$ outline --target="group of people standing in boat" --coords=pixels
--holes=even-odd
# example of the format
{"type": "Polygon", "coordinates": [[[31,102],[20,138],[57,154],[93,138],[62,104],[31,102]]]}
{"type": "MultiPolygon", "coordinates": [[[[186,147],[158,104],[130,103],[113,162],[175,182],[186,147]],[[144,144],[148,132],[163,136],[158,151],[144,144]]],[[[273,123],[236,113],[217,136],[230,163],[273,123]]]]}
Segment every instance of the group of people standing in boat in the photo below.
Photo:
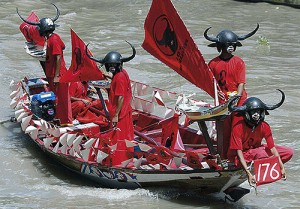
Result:
{"type": "Polygon", "coordinates": [[[275,105],[268,105],[264,103],[257,97],[248,97],[245,87],[246,81],[246,67],[244,61],[239,57],[233,54],[237,47],[243,46],[240,41],[250,37],[256,33],[259,28],[259,23],[257,27],[250,33],[246,35],[240,36],[229,30],[223,30],[215,37],[208,36],[207,32],[210,28],[206,29],[204,33],[204,37],[213,43],[207,46],[212,47],[216,47],[220,54],[209,62],[209,66],[218,84],[218,95],[221,105],[231,97],[235,97],[228,105],[231,115],[224,120],[224,131],[223,135],[225,154],[229,160],[231,162],[238,166],[242,166],[247,174],[249,184],[254,185],[256,181],[248,166],[251,161],[272,156],[278,156],[281,169],[282,178],[286,179],[286,172],[283,164],[292,158],[293,152],[291,148],[275,145],[274,140],[272,136],[272,132],[268,123],[264,121],[265,115],[269,115],[268,110],[272,110],[281,106],[285,99],[285,95],[283,91],[279,90],[282,95],[281,101],[275,105]],[[266,140],[266,144],[261,143],[264,138],[266,140]]]}
{"type": "MultiPolygon", "coordinates": [[[[59,82],[61,75],[66,72],[65,59],[64,61],[63,50],[66,48],[64,43],[58,34],[54,33],[56,26],[55,21],[59,18],[60,13],[57,7],[53,4],[56,9],[56,18],[43,18],[38,22],[32,22],[25,19],[17,12],[21,19],[25,22],[31,25],[36,25],[39,32],[40,36],[44,37],[47,45],[46,52],[46,61],[41,63],[48,81],[50,90],[53,91],[56,96],[56,119],[58,119],[61,126],[73,126],[73,121],[76,117],[84,108],[84,107],[92,105],[98,109],[102,109],[104,104],[92,100],[87,96],[88,86],[86,82],[75,82],[71,84],[59,82]]],[[[132,96],[132,92],[129,75],[123,67],[123,63],[129,61],[135,57],[136,51],[134,47],[130,44],[134,53],[129,57],[123,58],[120,53],[113,51],[107,54],[104,59],[96,59],[87,54],[89,58],[104,65],[107,72],[111,73],[112,76],[106,75],[112,79],[111,82],[109,92],[109,100],[108,107],[110,115],[109,121],[111,121],[110,125],[114,128],[118,129],[113,137],[121,141],[122,139],[133,140],[134,134],[132,120],[132,109],[130,103],[132,96]]]]}
{"type": "MultiPolygon", "coordinates": [[[[246,67],[244,61],[239,57],[233,54],[237,47],[243,46],[240,41],[248,38],[255,34],[259,28],[259,24],[250,34],[239,36],[229,30],[223,30],[216,37],[212,37],[207,34],[209,27],[204,33],[204,37],[213,43],[208,47],[216,47],[220,54],[215,58],[211,60],[208,64],[218,84],[218,95],[221,104],[225,102],[232,96],[236,97],[229,105],[229,109],[232,113],[226,120],[224,124],[224,149],[229,160],[238,166],[242,166],[248,176],[249,184],[255,184],[255,178],[248,169],[248,165],[252,160],[274,156],[279,156],[282,176],[286,180],[286,172],[283,164],[292,158],[293,150],[289,148],[275,145],[270,126],[264,121],[265,115],[269,114],[268,111],[277,108],[283,104],[286,95],[280,90],[282,97],[281,101],[275,105],[268,105],[262,102],[259,98],[253,97],[248,98],[245,88],[246,80],[246,67]],[[267,141],[266,145],[261,143],[264,138],[267,141]]],[[[77,116],[81,108],[91,104],[91,100],[87,98],[87,83],[81,82],[72,84],[69,91],[69,83],[59,83],[59,78],[66,70],[63,52],[65,46],[59,35],[54,32],[56,26],[55,22],[59,16],[59,9],[54,5],[57,12],[56,18],[43,18],[38,22],[31,22],[26,20],[19,15],[22,20],[29,24],[37,26],[40,36],[44,37],[47,43],[46,60],[43,65],[50,89],[54,92],[57,97],[57,116],[62,126],[71,126],[74,117],[72,119],[72,106],[70,101],[74,102],[73,107],[73,116],[77,116]]],[[[129,58],[123,58],[120,53],[114,51],[110,52],[102,59],[97,59],[87,54],[89,58],[104,65],[106,71],[111,73],[112,77],[109,94],[109,108],[111,127],[120,128],[116,137],[120,140],[133,140],[134,134],[132,120],[132,112],[130,101],[132,97],[132,93],[129,75],[123,67],[123,63],[129,61],[135,57],[136,52],[134,47],[130,44],[134,53],[129,58]]]]}

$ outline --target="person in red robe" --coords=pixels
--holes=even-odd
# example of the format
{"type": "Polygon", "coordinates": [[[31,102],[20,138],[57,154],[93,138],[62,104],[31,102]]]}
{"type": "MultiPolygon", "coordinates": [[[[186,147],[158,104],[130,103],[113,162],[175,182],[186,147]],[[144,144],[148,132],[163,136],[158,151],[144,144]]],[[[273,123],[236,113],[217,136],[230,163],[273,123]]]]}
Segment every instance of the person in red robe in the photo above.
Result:
{"type": "Polygon", "coordinates": [[[212,71],[217,81],[220,88],[218,92],[219,99],[221,104],[225,102],[231,96],[236,95],[241,96],[239,100],[238,105],[243,104],[247,97],[247,94],[244,87],[246,83],[246,69],[244,61],[239,57],[232,54],[235,52],[236,48],[242,46],[240,40],[244,40],[250,37],[255,34],[259,27],[258,23],[256,29],[247,35],[239,36],[233,32],[229,30],[224,30],[219,33],[216,37],[211,37],[207,35],[209,28],[204,32],[204,37],[208,40],[214,42],[214,43],[207,45],[210,47],[217,47],[218,52],[220,52],[220,55],[209,62],[209,67],[212,71]]]}
{"type": "MultiPolygon", "coordinates": [[[[206,34],[210,28],[206,29],[204,33],[205,38],[210,41],[215,42],[207,46],[212,47],[217,47],[218,52],[220,52],[220,55],[211,60],[208,65],[212,72],[217,82],[219,87],[218,94],[219,100],[221,104],[225,103],[230,97],[236,95],[240,96],[239,100],[237,105],[240,106],[247,98],[247,93],[245,89],[246,79],[246,67],[244,61],[239,57],[233,54],[238,46],[242,46],[240,41],[250,37],[255,34],[259,27],[259,25],[257,25],[256,29],[247,35],[239,36],[233,32],[229,30],[224,30],[219,33],[216,37],[211,37],[206,34]]],[[[224,143],[223,147],[224,157],[226,157],[226,153],[229,145],[230,134],[232,126],[234,123],[238,122],[239,118],[234,116],[232,113],[232,116],[226,118],[223,124],[223,139],[224,143]]]]}
{"type": "Polygon", "coordinates": [[[89,97],[88,94],[92,92],[96,93],[96,90],[90,87],[86,81],[79,81],[77,82],[71,82],[69,87],[71,102],[73,119],[75,120],[76,118],[79,122],[86,123],[93,122],[100,125],[104,125],[103,126],[108,124],[104,110],[100,100],[89,97]]]}
{"type": "Polygon", "coordinates": [[[69,88],[70,97],[71,101],[72,113],[73,119],[76,119],[78,113],[82,112],[86,106],[91,104],[91,99],[87,97],[87,92],[88,86],[87,82],[83,82],[77,81],[79,82],[71,82],[69,88]]]}
{"type": "Polygon", "coordinates": [[[45,73],[49,86],[50,90],[53,91],[56,96],[56,119],[58,119],[61,126],[72,126],[72,118],[71,105],[69,91],[69,83],[59,83],[60,75],[67,71],[65,64],[63,52],[65,45],[59,35],[54,32],[56,26],[55,21],[59,18],[60,13],[57,7],[53,4],[57,11],[56,17],[52,18],[43,18],[38,22],[32,22],[25,19],[17,12],[21,19],[25,22],[31,25],[36,25],[40,35],[45,38],[47,46],[46,53],[46,61],[41,63],[45,73]]]}
{"type": "Polygon", "coordinates": [[[241,166],[246,172],[248,176],[248,180],[250,185],[255,184],[255,179],[248,168],[248,165],[254,160],[265,158],[272,156],[279,156],[279,160],[281,169],[282,178],[286,180],[286,172],[283,163],[285,163],[291,159],[293,155],[293,151],[291,148],[282,146],[275,145],[271,129],[268,123],[264,121],[265,114],[269,114],[267,110],[272,110],[279,107],[283,104],[285,97],[284,93],[280,90],[279,90],[282,94],[282,99],[278,104],[274,105],[268,105],[264,104],[261,100],[255,97],[250,97],[244,102],[242,106],[238,107],[233,105],[234,101],[230,102],[229,106],[229,110],[243,115],[242,120],[240,120],[234,125],[232,130],[229,149],[228,154],[229,161],[233,163],[237,166],[241,166]],[[261,143],[264,138],[267,144],[261,143]]]}
{"type": "MultiPolygon", "coordinates": [[[[127,72],[123,67],[123,63],[129,61],[135,57],[136,51],[134,47],[129,43],[133,50],[133,54],[129,57],[123,58],[120,53],[113,51],[109,52],[103,59],[95,59],[89,55],[86,47],[86,52],[89,57],[95,61],[105,65],[106,71],[112,73],[112,80],[110,85],[109,96],[109,105],[108,107],[110,115],[111,122],[111,126],[117,130],[112,138],[114,142],[134,139],[134,134],[132,116],[132,109],[131,105],[132,93],[131,84],[129,76],[127,72]]],[[[126,147],[120,147],[119,144],[117,149],[123,149],[126,147]]]]}

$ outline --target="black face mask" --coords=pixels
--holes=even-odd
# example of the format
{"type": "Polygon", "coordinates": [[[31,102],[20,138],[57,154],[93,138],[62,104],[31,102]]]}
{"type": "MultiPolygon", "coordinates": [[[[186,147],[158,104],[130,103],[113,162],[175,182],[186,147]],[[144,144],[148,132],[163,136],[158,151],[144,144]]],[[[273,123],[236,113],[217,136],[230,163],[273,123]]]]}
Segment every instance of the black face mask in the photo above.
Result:
{"type": "Polygon", "coordinates": [[[105,67],[107,72],[111,72],[113,74],[117,74],[115,73],[120,72],[121,68],[121,64],[119,63],[105,63],[105,67]]]}
{"type": "Polygon", "coordinates": [[[229,53],[233,53],[236,49],[236,44],[234,43],[226,43],[224,44],[223,45],[223,50],[225,50],[229,53]]]}

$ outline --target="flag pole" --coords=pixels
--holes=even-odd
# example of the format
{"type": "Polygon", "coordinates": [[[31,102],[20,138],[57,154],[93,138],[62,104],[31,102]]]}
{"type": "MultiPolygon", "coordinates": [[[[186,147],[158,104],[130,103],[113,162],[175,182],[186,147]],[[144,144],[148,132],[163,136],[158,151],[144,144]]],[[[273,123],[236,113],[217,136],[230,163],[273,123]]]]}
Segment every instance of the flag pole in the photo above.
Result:
{"type": "Polygon", "coordinates": [[[215,106],[218,106],[219,104],[218,92],[216,79],[214,78],[213,77],[214,86],[214,90],[215,102],[215,106]]]}

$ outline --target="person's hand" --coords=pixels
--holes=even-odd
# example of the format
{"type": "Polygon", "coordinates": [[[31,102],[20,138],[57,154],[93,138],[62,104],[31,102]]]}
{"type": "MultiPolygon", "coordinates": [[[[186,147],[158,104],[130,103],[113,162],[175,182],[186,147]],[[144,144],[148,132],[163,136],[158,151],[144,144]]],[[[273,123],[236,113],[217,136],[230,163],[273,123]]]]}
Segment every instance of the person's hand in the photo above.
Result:
{"type": "Polygon", "coordinates": [[[255,187],[256,182],[255,177],[250,173],[252,172],[248,171],[247,170],[248,180],[249,185],[253,187],[254,185],[255,187]]]}
{"type": "Polygon", "coordinates": [[[95,88],[96,87],[90,86],[88,90],[90,93],[95,93],[96,95],[97,91],[95,88]]]}
{"type": "Polygon", "coordinates": [[[88,100],[84,99],[80,100],[87,106],[91,104],[92,103],[88,100]]]}
{"type": "Polygon", "coordinates": [[[281,168],[282,179],[285,181],[287,179],[287,175],[286,174],[285,168],[283,168],[282,170],[281,168]]]}
{"type": "Polygon", "coordinates": [[[112,119],[112,126],[115,127],[117,126],[118,120],[118,115],[115,115],[112,119]]]}
{"type": "Polygon", "coordinates": [[[53,80],[54,83],[59,83],[59,76],[55,76],[53,80]]]}

